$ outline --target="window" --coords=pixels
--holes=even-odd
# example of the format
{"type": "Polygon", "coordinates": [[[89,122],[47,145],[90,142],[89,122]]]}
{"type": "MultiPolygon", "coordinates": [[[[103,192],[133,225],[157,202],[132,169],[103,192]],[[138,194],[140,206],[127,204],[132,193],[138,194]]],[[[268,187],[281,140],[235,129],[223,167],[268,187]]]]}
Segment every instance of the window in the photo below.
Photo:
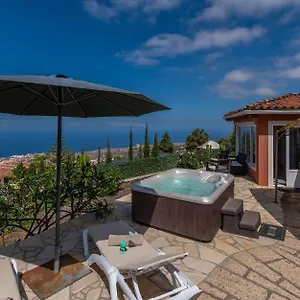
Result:
{"type": "Polygon", "coordinates": [[[290,131],[289,135],[290,135],[289,139],[290,145],[290,169],[300,169],[300,128],[295,128],[291,130],[290,131]]]}
{"type": "Polygon", "coordinates": [[[256,161],[256,126],[254,125],[239,125],[238,128],[238,134],[239,132],[238,139],[238,151],[241,152],[245,153],[247,156],[247,161],[250,165],[254,165],[255,167],[256,161]]]}

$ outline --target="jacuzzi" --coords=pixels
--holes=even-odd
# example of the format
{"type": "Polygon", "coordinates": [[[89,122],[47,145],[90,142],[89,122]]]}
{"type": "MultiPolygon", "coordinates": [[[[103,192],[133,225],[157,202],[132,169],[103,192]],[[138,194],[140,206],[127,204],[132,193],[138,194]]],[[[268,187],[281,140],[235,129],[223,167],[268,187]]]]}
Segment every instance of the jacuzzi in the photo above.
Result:
{"type": "Polygon", "coordinates": [[[221,209],[228,199],[234,195],[234,175],[198,170],[190,170],[177,168],[153,176],[140,181],[132,185],[132,215],[133,221],[201,241],[212,241],[221,224],[221,209]]]}

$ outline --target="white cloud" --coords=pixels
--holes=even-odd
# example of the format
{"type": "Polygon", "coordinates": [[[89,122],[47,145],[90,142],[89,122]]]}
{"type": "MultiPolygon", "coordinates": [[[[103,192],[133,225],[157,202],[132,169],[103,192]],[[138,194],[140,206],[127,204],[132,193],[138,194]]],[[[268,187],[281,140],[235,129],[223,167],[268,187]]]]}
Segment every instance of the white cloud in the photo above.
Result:
{"type": "Polygon", "coordinates": [[[254,91],[255,94],[263,96],[273,96],[277,94],[277,93],[274,89],[267,87],[262,86],[257,88],[254,91]]]}
{"type": "Polygon", "coordinates": [[[122,52],[116,54],[115,56],[124,60],[125,62],[132,63],[138,66],[151,66],[159,64],[159,60],[155,59],[157,58],[152,58],[142,51],[138,50],[136,50],[130,53],[122,52]]]}
{"type": "MultiPolygon", "coordinates": [[[[194,22],[203,21],[209,21],[224,20],[229,18],[232,16],[257,18],[262,17],[268,14],[273,12],[280,11],[287,8],[298,9],[300,8],[300,0],[235,0],[212,0],[208,2],[212,4],[211,5],[198,14],[196,18],[193,20],[194,22]]],[[[283,21],[287,21],[287,17],[286,19],[283,21]]]]}
{"type": "Polygon", "coordinates": [[[225,55],[221,52],[214,52],[207,54],[205,57],[204,61],[207,63],[215,62],[218,59],[224,56],[225,55]]]}
{"type": "Polygon", "coordinates": [[[296,67],[295,67],[287,69],[281,72],[280,73],[279,75],[283,77],[285,77],[291,79],[299,79],[300,77],[300,66],[296,67]]]}
{"type": "Polygon", "coordinates": [[[90,14],[93,17],[106,22],[116,19],[122,14],[139,14],[144,13],[150,15],[149,18],[152,21],[155,15],[162,11],[169,11],[178,7],[179,7],[184,0],[151,0],[153,1],[145,0],[107,0],[106,4],[102,4],[103,1],[99,0],[83,0],[83,4],[84,10],[90,14]]]}
{"type": "Polygon", "coordinates": [[[194,37],[189,37],[182,35],[165,33],[159,34],[151,38],[143,44],[141,48],[128,53],[123,53],[124,60],[131,62],[135,62],[138,52],[138,58],[143,57],[148,63],[147,59],[156,60],[161,57],[174,57],[178,55],[187,54],[204,49],[218,48],[222,48],[240,44],[246,44],[265,35],[266,29],[256,26],[251,28],[239,27],[232,29],[219,29],[208,31],[201,31],[195,34],[194,37]]]}
{"type": "Polygon", "coordinates": [[[222,97],[226,98],[239,99],[248,95],[248,91],[235,83],[223,81],[222,81],[211,89],[213,90],[213,91],[218,93],[222,97]]]}
{"type": "Polygon", "coordinates": [[[231,71],[226,74],[225,73],[224,79],[225,81],[238,82],[245,82],[251,80],[253,76],[251,72],[241,70],[237,69],[232,71],[231,71]]]}

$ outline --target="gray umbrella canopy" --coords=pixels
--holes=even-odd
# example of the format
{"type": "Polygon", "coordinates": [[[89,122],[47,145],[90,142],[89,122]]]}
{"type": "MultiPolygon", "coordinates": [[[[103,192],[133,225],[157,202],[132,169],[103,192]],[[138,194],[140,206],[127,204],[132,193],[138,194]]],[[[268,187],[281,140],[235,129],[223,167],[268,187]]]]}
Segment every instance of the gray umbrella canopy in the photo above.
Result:
{"type": "Polygon", "coordinates": [[[56,194],[56,226],[55,257],[54,270],[57,274],[60,268],[59,265],[61,249],[60,238],[60,206],[61,192],[60,188],[61,166],[62,128],[62,117],[76,117],[80,118],[101,117],[126,116],[138,116],[157,111],[170,109],[148,98],[141,94],[97,84],[67,78],[61,74],[56,76],[0,76],[0,113],[19,115],[48,116],[57,116],[58,121],[57,132],[57,143],[56,194]]]}
{"type": "Polygon", "coordinates": [[[62,116],[69,117],[77,117],[81,118],[119,116],[138,116],[157,111],[170,109],[148,98],[141,94],[97,84],[62,77],[48,76],[0,76],[0,112],[19,115],[57,116],[57,106],[62,105],[62,116]]]}

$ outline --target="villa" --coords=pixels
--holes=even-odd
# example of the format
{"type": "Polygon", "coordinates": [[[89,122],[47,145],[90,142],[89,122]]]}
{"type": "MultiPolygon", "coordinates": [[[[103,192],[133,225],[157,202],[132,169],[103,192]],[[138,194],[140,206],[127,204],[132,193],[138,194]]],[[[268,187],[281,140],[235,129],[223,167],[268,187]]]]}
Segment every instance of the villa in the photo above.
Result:
{"type": "MultiPolygon", "coordinates": [[[[256,183],[262,186],[274,186],[275,153],[276,131],[293,121],[300,118],[300,93],[289,93],[278,97],[267,99],[250,104],[242,108],[229,112],[224,115],[225,120],[234,122],[236,138],[236,152],[243,152],[247,155],[248,173],[254,179],[256,183]]],[[[281,183],[289,187],[300,187],[300,128],[296,128],[288,134],[279,139],[278,164],[278,178],[281,183]]]]}

